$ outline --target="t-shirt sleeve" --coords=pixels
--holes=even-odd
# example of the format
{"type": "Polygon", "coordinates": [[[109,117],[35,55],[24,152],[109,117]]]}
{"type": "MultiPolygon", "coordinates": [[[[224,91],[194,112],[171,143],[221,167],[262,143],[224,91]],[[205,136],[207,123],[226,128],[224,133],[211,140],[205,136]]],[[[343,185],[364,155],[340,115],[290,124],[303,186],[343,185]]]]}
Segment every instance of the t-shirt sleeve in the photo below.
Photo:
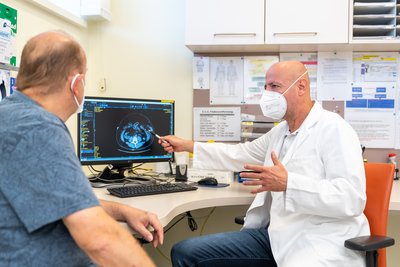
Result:
{"type": "Polygon", "coordinates": [[[25,226],[28,232],[32,232],[47,224],[61,219],[73,213],[86,208],[98,206],[99,202],[82,170],[74,151],[73,144],[67,129],[60,124],[52,123],[44,125],[35,125],[28,134],[11,136],[9,142],[2,142],[13,146],[5,149],[5,156],[3,160],[8,161],[5,170],[1,171],[5,174],[0,181],[0,189],[14,210],[18,217],[25,226]]]}

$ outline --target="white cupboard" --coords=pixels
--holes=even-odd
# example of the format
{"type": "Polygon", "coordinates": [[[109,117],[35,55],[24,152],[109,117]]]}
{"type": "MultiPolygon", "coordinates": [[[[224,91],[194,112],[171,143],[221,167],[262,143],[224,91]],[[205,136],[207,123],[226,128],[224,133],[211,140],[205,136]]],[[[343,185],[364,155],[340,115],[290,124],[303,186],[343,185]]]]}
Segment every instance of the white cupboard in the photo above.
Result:
{"type": "Polygon", "coordinates": [[[338,51],[342,50],[363,51],[398,51],[398,45],[400,41],[400,0],[242,0],[186,0],[185,43],[188,48],[195,52],[278,52],[315,51],[338,51]]]}
{"type": "Polygon", "coordinates": [[[236,44],[240,45],[255,44],[264,44],[264,0],[186,0],[185,45],[227,45],[236,44]]]}
{"type": "Polygon", "coordinates": [[[348,43],[349,29],[349,0],[303,0],[299,1],[287,0],[266,0],[265,13],[265,28],[266,44],[329,44],[348,43]]]}

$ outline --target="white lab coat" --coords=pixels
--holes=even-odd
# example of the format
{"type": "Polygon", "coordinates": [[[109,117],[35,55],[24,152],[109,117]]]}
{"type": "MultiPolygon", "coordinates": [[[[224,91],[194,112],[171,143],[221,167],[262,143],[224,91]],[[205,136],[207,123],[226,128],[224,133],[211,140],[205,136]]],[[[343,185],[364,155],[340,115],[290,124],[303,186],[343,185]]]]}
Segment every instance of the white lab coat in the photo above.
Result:
{"type": "MultiPolygon", "coordinates": [[[[299,129],[298,134],[281,162],[288,172],[287,190],[283,192],[262,192],[257,194],[246,215],[245,228],[261,228],[270,223],[268,230],[273,254],[279,267],[304,266],[365,266],[364,254],[344,248],[344,240],[370,233],[368,222],[363,213],[366,201],[365,175],[360,144],[357,136],[353,129],[337,114],[324,110],[316,101],[311,111],[299,129]]],[[[255,141],[242,144],[232,145],[217,143],[195,143],[194,152],[194,167],[208,169],[225,169],[238,171],[243,170],[244,163],[256,164],[269,166],[273,165],[270,154],[273,150],[278,156],[288,126],[285,120],[255,141]]]]}

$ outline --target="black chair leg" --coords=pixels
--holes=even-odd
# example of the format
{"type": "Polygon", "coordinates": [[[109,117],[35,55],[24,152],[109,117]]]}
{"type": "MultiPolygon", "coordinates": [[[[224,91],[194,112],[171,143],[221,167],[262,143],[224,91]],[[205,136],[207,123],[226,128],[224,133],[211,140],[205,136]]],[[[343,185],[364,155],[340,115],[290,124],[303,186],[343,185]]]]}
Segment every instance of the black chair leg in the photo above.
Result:
{"type": "Polygon", "coordinates": [[[366,266],[369,267],[378,267],[378,252],[376,251],[367,251],[366,254],[366,266]]]}
{"type": "Polygon", "coordinates": [[[236,224],[243,225],[244,224],[245,216],[238,216],[236,217],[235,218],[235,222],[236,224]]]}

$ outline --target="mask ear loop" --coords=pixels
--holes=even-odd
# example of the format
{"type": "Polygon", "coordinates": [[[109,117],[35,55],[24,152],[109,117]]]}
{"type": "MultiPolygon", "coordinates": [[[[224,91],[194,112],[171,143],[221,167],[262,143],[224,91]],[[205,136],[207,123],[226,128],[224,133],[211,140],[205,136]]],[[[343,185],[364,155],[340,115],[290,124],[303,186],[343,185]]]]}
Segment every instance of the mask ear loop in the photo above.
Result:
{"type": "Polygon", "coordinates": [[[73,91],[73,87],[76,81],[80,74],[78,73],[73,77],[70,87],[71,91],[73,91]]]}
{"type": "Polygon", "coordinates": [[[70,87],[70,89],[73,95],[75,102],[79,108],[80,105],[73,91],[73,87],[76,81],[80,74],[78,73],[73,77],[70,87]]]}
{"type": "Polygon", "coordinates": [[[295,80],[282,94],[283,95],[295,84],[307,73],[308,73],[308,70],[307,70],[295,80]]]}

